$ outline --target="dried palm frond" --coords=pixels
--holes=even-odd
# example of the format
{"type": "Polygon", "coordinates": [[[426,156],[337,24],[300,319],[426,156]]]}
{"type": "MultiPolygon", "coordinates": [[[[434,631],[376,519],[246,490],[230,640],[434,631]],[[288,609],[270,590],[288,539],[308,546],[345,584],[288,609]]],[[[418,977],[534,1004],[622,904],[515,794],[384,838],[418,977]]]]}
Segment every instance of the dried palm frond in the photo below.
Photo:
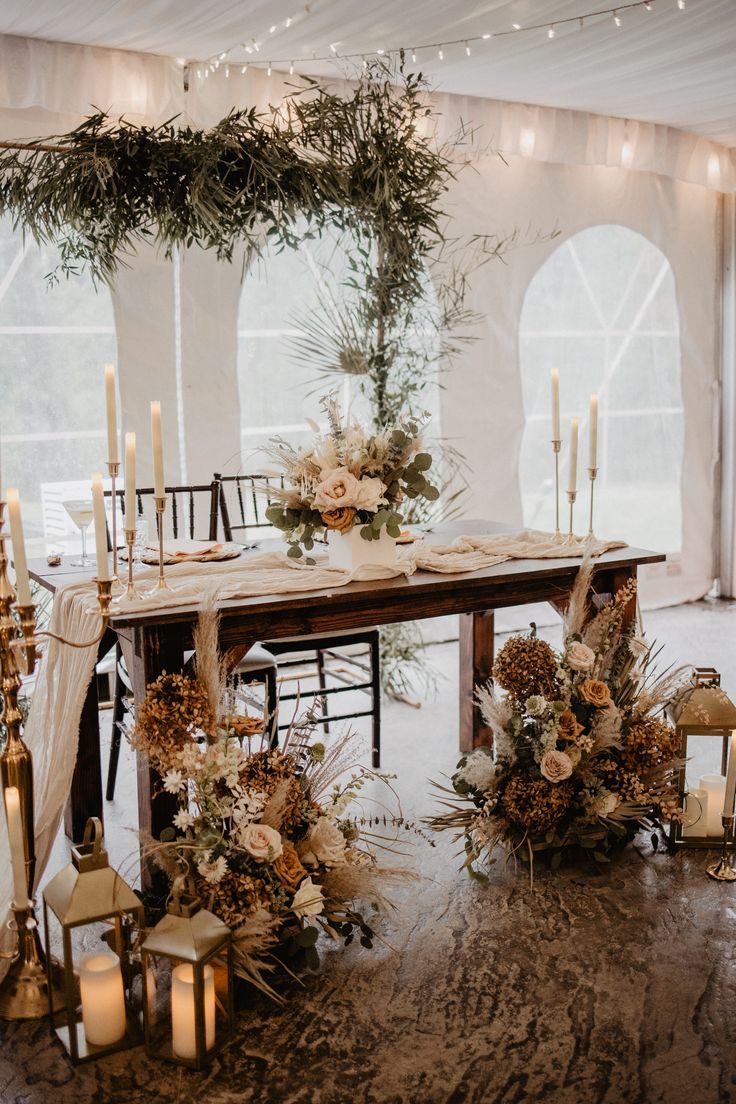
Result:
{"type": "Polygon", "coordinates": [[[340,864],[326,871],[322,879],[321,884],[326,900],[331,908],[348,905],[358,900],[370,901],[372,905],[385,913],[398,907],[386,896],[385,887],[393,885],[398,889],[410,882],[419,880],[419,875],[413,870],[406,868],[380,868],[369,865],[340,864]]]}
{"type": "Polygon", "coordinates": [[[249,915],[233,932],[233,948],[235,972],[277,1002],[283,1003],[284,999],[266,982],[266,976],[274,972],[278,964],[271,954],[279,941],[278,935],[282,920],[262,908],[249,915]]]}
{"type": "MultiPolygon", "coordinates": [[[[213,718],[219,718],[226,680],[226,670],[219,650],[219,624],[220,620],[215,592],[211,589],[206,594],[200,609],[197,624],[194,631],[193,638],[197,678],[200,684],[205,688],[213,718]]],[[[214,738],[214,733],[207,733],[208,742],[214,738]]]]}

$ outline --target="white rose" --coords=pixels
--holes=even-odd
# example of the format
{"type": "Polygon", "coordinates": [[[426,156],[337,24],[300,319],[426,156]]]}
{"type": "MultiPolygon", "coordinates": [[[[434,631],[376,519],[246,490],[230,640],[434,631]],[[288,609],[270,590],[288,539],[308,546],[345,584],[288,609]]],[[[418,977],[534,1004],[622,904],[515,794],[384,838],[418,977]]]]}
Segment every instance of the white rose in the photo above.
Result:
{"type": "Polygon", "coordinates": [[[357,508],[371,512],[376,512],[379,506],[385,503],[384,497],[386,489],[385,485],[379,477],[365,477],[359,481],[357,497],[354,504],[357,508]]]}
{"type": "Polygon", "coordinates": [[[595,654],[591,648],[579,641],[572,641],[568,646],[565,653],[565,660],[568,666],[574,670],[583,672],[591,670],[595,662],[595,654]]]}
{"type": "Polygon", "coordinates": [[[316,917],[323,912],[324,896],[321,887],[313,883],[310,876],[302,881],[292,901],[292,911],[300,918],[316,917]]]}
{"type": "Polygon", "coordinates": [[[571,760],[567,754],[563,752],[555,750],[550,750],[545,753],[540,763],[540,769],[543,776],[550,782],[557,783],[569,778],[573,770],[573,765],[571,760]]]}
{"type": "Polygon", "coordinates": [[[343,863],[346,843],[345,838],[340,830],[329,818],[321,816],[310,829],[307,835],[298,848],[299,857],[306,866],[317,866],[321,863],[328,866],[343,863]]]}
{"type": "Polygon", "coordinates": [[[619,804],[619,800],[614,794],[609,791],[601,791],[597,796],[593,804],[594,812],[601,817],[606,817],[613,813],[619,804]]]}
{"type": "Polygon", "coordinates": [[[329,473],[316,488],[313,503],[314,509],[328,511],[346,507],[356,507],[360,491],[360,482],[347,468],[341,467],[329,473]]]}
{"type": "Polygon", "coordinates": [[[243,827],[239,835],[241,846],[255,859],[260,862],[272,862],[282,854],[282,844],[279,832],[267,825],[252,822],[243,827]]]}

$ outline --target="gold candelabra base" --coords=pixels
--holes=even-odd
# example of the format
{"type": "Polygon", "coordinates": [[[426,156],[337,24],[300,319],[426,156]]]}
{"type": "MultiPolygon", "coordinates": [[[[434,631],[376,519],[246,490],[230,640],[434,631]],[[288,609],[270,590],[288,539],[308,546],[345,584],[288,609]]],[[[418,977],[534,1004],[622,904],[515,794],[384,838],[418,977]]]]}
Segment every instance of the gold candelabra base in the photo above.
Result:
{"type": "Polygon", "coordinates": [[[125,588],[119,577],[118,570],[117,525],[117,503],[116,486],[120,465],[119,461],[108,461],[107,465],[109,477],[111,481],[111,500],[112,506],[111,529],[112,557],[112,565],[111,590],[114,596],[118,597],[125,588]]]}
{"type": "Polygon", "coordinates": [[[722,816],[723,832],[723,841],[722,852],[718,862],[708,867],[706,873],[715,880],[731,882],[736,881],[736,870],[733,865],[734,859],[733,851],[729,847],[730,838],[734,827],[734,816],[722,816]]]}
{"type": "Polygon", "coordinates": [[[553,439],[552,444],[555,461],[555,540],[562,543],[563,537],[560,528],[560,513],[559,490],[559,462],[561,447],[561,439],[553,439]]]}
{"type": "Polygon", "coordinates": [[[14,919],[8,924],[17,934],[17,946],[8,971],[0,986],[0,1019],[12,1021],[34,1019],[39,1019],[49,1014],[49,1010],[60,1011],[65,1005],[65,995],[61,968],[55,960],[46,961],[41,945],[33,904],[29,903],[26,908],[13,908],[14,919]]]}
{"type": "Polygon", "coordinates": [[[594,486],[598,471],[598,468],[589,468],[588,471],[590,483],[589,525],[588,539],[593,540],[594,538],[593,522],[594,510],[594,486]]]}
{"type": "Polygon", "coordinates": [[[161,496],[156,495],[155,498],[155,505],[157,520],[157,526],[159,546],[159,574],[154,590],[163,589],[169,589],[164,574],[164,516],[167,499],[165,495],[161,496]]]}
{"type": "Polygon", "coordinates": [[[131,601],[141,600],[143,596],[136,588],[133,581],[133,551],[136,535],[136,528],[130,529],[126,527],[125,531],[128,561],[128,576],[127,585],[124,596],[126,600],[131,601]]]}
{"type": "Polygon", "coordinates": [[[570,544],[575,541],[573,526],[573,520],[574,506],[578,492],[572,490],[568,490],[567,495],[569,506],[569,525],[568,534],[566,539],[566,543],[570,544]]]}

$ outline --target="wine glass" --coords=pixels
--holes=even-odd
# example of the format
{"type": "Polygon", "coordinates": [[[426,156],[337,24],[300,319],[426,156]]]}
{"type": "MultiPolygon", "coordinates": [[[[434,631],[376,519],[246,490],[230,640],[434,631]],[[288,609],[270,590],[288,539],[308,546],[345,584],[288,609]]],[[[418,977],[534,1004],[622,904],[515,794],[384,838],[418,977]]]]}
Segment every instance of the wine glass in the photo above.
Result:
{"type": "Polygon", "coordinates": [[[80,499],[78,500],[66,500],[62,504],[71,520],[80,530],[82,542],[82,554],[79,560],[71,561],[71,565],[84,567],[93,566],[93,561],[87,555],[86,538],[88,529],[94,518],[93,503],[91,499],[80,499]]]}

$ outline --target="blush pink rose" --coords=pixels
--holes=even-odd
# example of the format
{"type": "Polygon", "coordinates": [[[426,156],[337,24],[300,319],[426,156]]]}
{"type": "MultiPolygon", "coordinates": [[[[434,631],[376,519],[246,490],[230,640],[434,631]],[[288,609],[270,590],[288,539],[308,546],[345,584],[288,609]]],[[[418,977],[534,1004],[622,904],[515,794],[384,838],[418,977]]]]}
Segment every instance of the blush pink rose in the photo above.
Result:
{"type": "Polygon", "coordinates": [[[573,769],[573,765],[569,756],[562,751],[552,750],[545,753],[542,758],[540,764],[540,769],[544,778],[553,783],[560,783],[571,776],[573,769]]]}
{"type": "Polygon", "coordinates": [[[345,507],[354,507],[358,506],[360,491],[360,482],[347,468],[341,467],[328,474],[316,488],[313,504],[315,508],[321,511],[330,511],[345,507]]]}
{"type": "Polygon", "coordinates": [[[240,842],[242,846],[257,862],[272,862],[281,856],[283,848],[279,832],[267,825],[255,823],[249,823],[240,834],[240,842]]]}

